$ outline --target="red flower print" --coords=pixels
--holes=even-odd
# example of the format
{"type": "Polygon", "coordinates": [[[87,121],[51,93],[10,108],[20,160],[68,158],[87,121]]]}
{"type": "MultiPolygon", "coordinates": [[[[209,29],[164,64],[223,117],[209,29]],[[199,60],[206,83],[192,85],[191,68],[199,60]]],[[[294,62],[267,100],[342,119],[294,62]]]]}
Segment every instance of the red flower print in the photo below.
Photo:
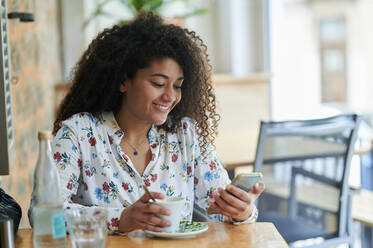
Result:
{"type": "Polygon", "coordinates": [[[96,141],[95,137],[90,137],[92,138],[89,138],[88,142],[89,142],[91,146],[95,146],[97,142],[96,141]]]}
{"type": "Polygon", "coordinates": [[[81,168],[82,166],[82,160],[79,158],[77,162],[78,162],[78,168],[81,168]]]}
{"type": "Polygon", "coordinates": [[[84,182],[83,184],[85,192],[86,191],[88,190],[88,185],[84,182]]]}
{"type": "Polygon", "coordinates": [[[176,162],[178,158],[179,157],[175,154],[173,154],[172,157],[172,162],[176,162]]]}
{"type": "Polygon", "coordinates": [[[147,179],[144,181],[146,186],[149,187],[150,186],[150,182],[149,179],[147,179]]]}
{"type": "Polygon", "coordinates": [[[187,169],[187,175],[190,175],[192,171],[192,170],[191,166],[188,166],[187,169]]]}
{"type": "Polygon", "coordinates": [[[198,179],[197,177],[194,177],[194,184],[197,185],[199,180],[198,179]]]}
{"type": "Polygon", "coordinates": [[[156,155],[153,153],[152,152],[152,156],[151,161],[154,161],[156,155]]]}
{"type": "Polygon", "coordinates": [[[117,218],[112,218],[111,221],[111,226],[115,227],[119,227],[119,219],[117,218]]]}
{"type": "Polygon", "coordinates": [[[151,149],[152,147],[153,149],[157,147],[157,145],[158,144],[154,143],[151,145],[151,149]]]}
{"type": "Polygon", "coordinates": [[[54,160],[58,161],[59,162],[62,158],[61,154],[58,152],[57,151],[54,155],[54,160]]]}
{"type": "Polygon", "coordinates": [[[70,191],[72,188],[72,183],[68,183],[67,186],[67,187],[70,191]]]}
{"type": "Polygon", "coordinates": [[[188,127],[188,124],[185,122],[183,122],[183,128],[185,131],[188,127]]]}
{"type": "Polygon", "coordinates": [[[216,170],[216,163],[213,161],[211,161],[210,166],[210,170],[216,170]]]}
{"type": "Polygon", "coordinates": [[[157,174],[153,174],[151,178],[151,181],[154,182],[157,180],[157,174]]]}
{"type": "Polygon", "coordinates": [[[112,144],[113,144],[113,140],[112,140],[111,136],[108,136],[109,140],[109,143],[112,144]]]}
{"type": "Polygon", "coordinates": [[[124,153],[123,156],[122,156],[124,160],[128,162],[128,155],[127,157],[124,153]]]}
{"type": "Polygon", "coordinates": [[[128,183],[124,183],[123,181],[122,186],[125,191],[126,191],[130,188],[129,187],[128,183]]]}
{"type": "Polygon", "coordinates": [[[91,171],[89,170],[85,170],[85,174],[90,177],[91,175],[91,171]]]}
{"type": "Polygon", "coordinates": [[[109,192],[110,188],[109,184],[106,182],[103,184],[103,191],[108,192],[109,192]]]}
{"type": "Polygon", "coordinates": [[[213,198],[213,193],[211,193],[207,196],[209,196],[209,198],[213,198]]]}
{"type": "Polygon", "coordinates": [[[117,135],[121,134],[121,132],[122,131],[118,130],[114,133],[117,135]]]}

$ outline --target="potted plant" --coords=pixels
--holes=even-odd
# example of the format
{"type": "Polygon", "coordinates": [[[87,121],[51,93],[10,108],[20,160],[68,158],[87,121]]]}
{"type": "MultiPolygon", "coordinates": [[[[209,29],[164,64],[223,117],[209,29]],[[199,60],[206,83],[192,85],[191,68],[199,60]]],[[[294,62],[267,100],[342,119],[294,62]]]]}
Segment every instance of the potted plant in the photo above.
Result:
{"type": "Polygon", "coordinates": [[[159,14],[164,17],[170,22],[179,25],[183,26],[184,19],[193,16],[206,13],[207,9],[194,6],[190,0],[104,0],[103,2],[99,3],[93,12],[88,19],[84,22],[83,27],[85,27],[93,20],[98,17],[103,16],[118,19],[118,25],[136,16],[139,11],[144,10],[151,10],[159,14]],[[119,17],[107,12],[105,9],[108,5],[115,2],[132,14],[125,16],[124,15],[119,17]],[[167,15],[164,14],[167,12],[167,15]]]}

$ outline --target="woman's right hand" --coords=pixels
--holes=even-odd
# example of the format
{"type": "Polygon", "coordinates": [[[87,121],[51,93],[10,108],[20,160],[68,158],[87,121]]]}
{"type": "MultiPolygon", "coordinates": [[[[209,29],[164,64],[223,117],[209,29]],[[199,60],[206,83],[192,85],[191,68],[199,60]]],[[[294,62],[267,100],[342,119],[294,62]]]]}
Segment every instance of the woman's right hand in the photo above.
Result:
{"type": "MultiPolygon", "coordinates": [[[[159,205],[149,202],[150,198],[146,193],[141,198],[132,205],[124,210],[121,214],[119,226],[119,231],[125,233],[138,229],[154,231],[159,232],[163,232],[163,227],[169,226],[172,224],[168,221],[163,219],[158,216],[165,215],[170,216],[170,210],[159,205]]],[[[161,193],[151,192],[152,196],[156,199],[164,199],[165,196],[161,193]]]]}

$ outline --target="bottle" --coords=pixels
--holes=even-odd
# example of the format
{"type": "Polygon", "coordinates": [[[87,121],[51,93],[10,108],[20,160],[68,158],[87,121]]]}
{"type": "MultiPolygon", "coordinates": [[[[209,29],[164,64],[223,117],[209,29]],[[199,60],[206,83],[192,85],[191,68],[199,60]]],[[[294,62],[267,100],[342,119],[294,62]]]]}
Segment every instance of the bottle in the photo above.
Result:
{"type": "Polygon", "coordinates": [[[33,229],[33,242],[35,248],[41,247],[39,248],[51,247],[55,248],[66,247],[66,231],[62,197],[58,172],[53,159],[52,160],[51,141],[52,135],[50,131],[38,131],[39,149],[39,154],[34,173],[34,187],[32,199],[32,206],[31,210],[33,229]]]}

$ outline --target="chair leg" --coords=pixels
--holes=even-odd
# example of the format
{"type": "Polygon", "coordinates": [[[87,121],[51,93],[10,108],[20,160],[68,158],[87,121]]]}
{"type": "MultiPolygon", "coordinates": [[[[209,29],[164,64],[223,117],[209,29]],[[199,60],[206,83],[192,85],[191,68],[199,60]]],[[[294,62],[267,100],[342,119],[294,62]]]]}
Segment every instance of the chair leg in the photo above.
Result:
{"type": "Polygon", "coordinates": [[[361,236],[361,247],[364,248],[371,248],[373,244],[373,239],[372,235],[373,229],[362,225],[361,236]]]}

